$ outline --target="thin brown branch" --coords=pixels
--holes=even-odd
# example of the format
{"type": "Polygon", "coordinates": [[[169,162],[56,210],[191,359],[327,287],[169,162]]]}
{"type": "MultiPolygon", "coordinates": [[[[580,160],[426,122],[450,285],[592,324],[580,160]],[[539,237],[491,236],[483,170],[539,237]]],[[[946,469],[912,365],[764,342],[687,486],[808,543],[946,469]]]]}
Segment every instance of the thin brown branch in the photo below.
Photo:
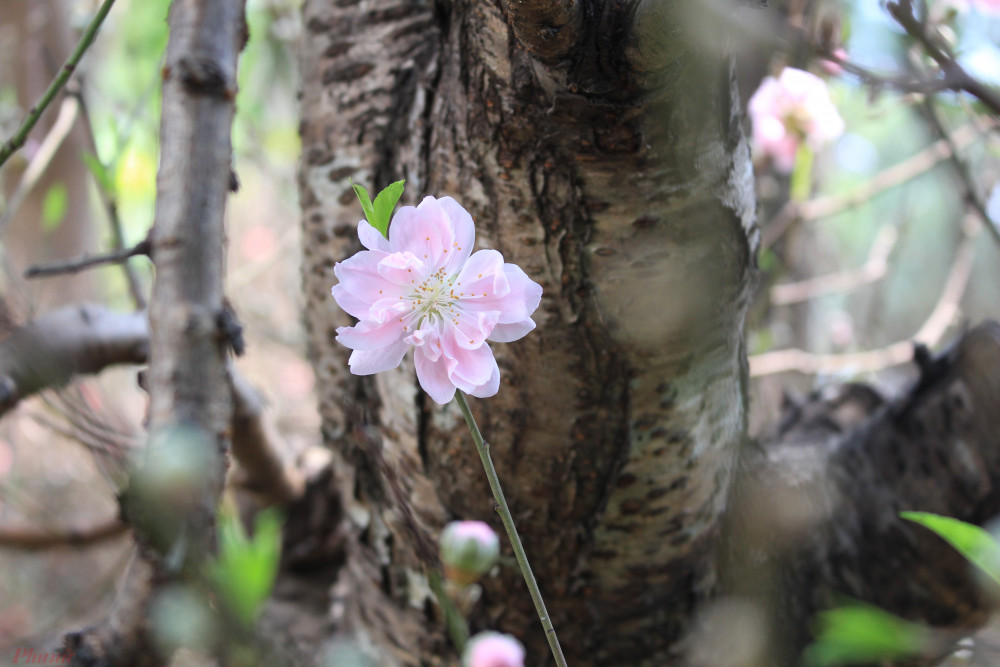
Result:
{"type": "Polygon", "coordinates": [[[78,100],[74,97],[65,97],[59,108],[59,114],[26,168],[16,188],[9,198],[0,219],[0,235],[3,235],[9,222],[36,185],[51,162],[55,154],[72,129],[80,108],[78,100]]]}
{"type": "Polygon", "coordinates": [[[846,193],[824,196],[802,203],[791,201],[785,204],[765,227],[761,242],[762,250],[769,248],[797,222],[814,220],[831,216],[862,205],[888,190],[903,184],[927,172],[939,163],[952,155],[953,148],[964,148],[981,137],[976,125],[970,123],[960,128],[952,134],[952,144],[942,138],[906,159],[881,171],[863,184],[846,193]]]}
{"type": "Polygon", "coordinates": [[[892,226],[883,226],[879,231],[871,247],[867,261],[860,267],[821,276],[797,282],[777,285],[770,290],[770,302],[775,305],[784,305],[800,302],[828,294],[843,293],[855,290],[879,280],[886,275],[888,258],[897,241],[897,232],[892,226]]]}
{"type": "Polygon", "coordinates": [[[914,14],[911,0],[899,0],[887,3],[887,8],[890,14],[903,29],[923,46],[927,54],[938,63],[950,89],[967,92],[977,98],[1000,117],[1000,96],[992,89],[984,85],[966,72],[957,62],[944,43],[932,38],[925,23],[917,19],[914,14]]]}
{"type": "Polygon", "coordinates": [[[47,313],[17,330],[0,343],[0,416],[14,406],[19,400],[44,388],[62,385],[74,375],[95,373],[110,365],[126,363],[143,363],[147,357],[148,329],[146,314],[142,312],[116,313],[100,305],[83,303],[66,306],[47,313]]]}
{"type": "Polygon", "coordinates": [[[910,362],[913,357],[914,343],[921,343],[930,347],[936,346],[959,314],[959,303],[967,285],[974,258],[974,235],[963,238],[957,250],[943,290],[932,312],[916,334],[910,340],[900,341],[879,349],[855,353],[835,354],[817,354],[798,349],[785,349],[749,356],[750,376],[757,377],[785,372],[795,372],[810,374],[848,372],[863,373],[876,371],[910,362]]]}
{"type": "Polygon", "coordinates": [[[37,527],[20,527],[8,526],[0,527],[0,548],[27,551],[35,551],[59,548],[76,548],[100,544],[114,539],[128,532],[130,527],[116,518],[93,526],[81,529],[65,528],[57,530],[49,530],[37,527]]]}
{"type": "Polygon", "coordinates": [[[502,5],[508,21],[519,41],[533,54],[540,59],[551,63],[566,58],[577,45],[581,35],[583,23],[583,9],[581,0],[503,0],[502,5]]]}
{"type": "Polygon", "coordinates": [[[125,263],[128,259],[138,256],[150,256],[150,244],[148,240],[144,240],[132,247],[113,251],[108,253],[92,255],[85,255],[80,258],[29,267],[25,272],[26,279],[76,273],[85,269],[106,264],[112,264],[125,263]]]}

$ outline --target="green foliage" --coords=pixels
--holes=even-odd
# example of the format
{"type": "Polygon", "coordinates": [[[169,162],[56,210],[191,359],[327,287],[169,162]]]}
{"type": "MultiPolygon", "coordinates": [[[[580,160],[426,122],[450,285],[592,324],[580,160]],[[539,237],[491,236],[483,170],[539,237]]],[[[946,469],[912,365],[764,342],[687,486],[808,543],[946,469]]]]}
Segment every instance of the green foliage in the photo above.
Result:
{"type": "Polygon", "coordinates": [[[968,560],[979,568],[998,584],[1000,584],[1000,543],[987,531],[977,526],[952,518],[924,512],[901,512],[901,517],[924,526],[934,532],[950,544],[968,560]]]}
{"type": "Polygon", "coordinates": [[[271,592],[277,573],[280,556],[282,520],[276,510],[265,510],[256,516],[253,536],[248,538],[238,516],[231,512],[221,511],[218,518],[219,553],[216,559],[209,564],[209,578],[230,612],[247,628],[251,628],[271,592]]]}
{"type": "Polygon", "coordinates": [[[42,208],[42,223],[43,229],[46,233],[50,233],[58,229],[64,219],[68,209],[68,189],[64,182],[59,181],[50,186],[45,195],[42,208]]]}
{"type": "Polygon", "coordinates": [[[391,184],[382,190],[376,197],[374,202],[372,202],[366,189],[361,185],[351,183],[363,209],[368,222],[385,237],[388,237],[388,229],[393,209],[401,196],[404,189],[405,180],[401,180],[391,184]]]}
{"type": "Polygon", "coordinates": [[[908,622],[876,607],[855,603],[823,612],[819,618],[819,629],[817,641],[807,648],[803,663],[808,667],[834,667],[920,655],[926,652],[931,638],[930,632],[921,625],[908,622]]]}

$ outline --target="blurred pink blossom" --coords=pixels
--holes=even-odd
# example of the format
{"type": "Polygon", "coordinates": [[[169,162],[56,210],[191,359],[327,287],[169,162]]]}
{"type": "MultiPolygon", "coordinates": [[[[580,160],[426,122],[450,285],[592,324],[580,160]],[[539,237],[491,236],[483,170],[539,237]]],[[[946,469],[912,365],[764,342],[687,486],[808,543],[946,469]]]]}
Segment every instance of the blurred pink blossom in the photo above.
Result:
{"type": "Polygon", "coordinates": [[[352,373],[364,376],[397,367],[408,349],[413,346],[417,379],[424,390],[440,405],[452,400],[456,388],[477,397],[495,396],[499,387],[499,369],[487,341],[508,342],[521,338],[536,327],[531,316],[539,304],[543,289],[514,264],[505,263],[497,250],[472,251],[475,239],[474,219],[454,199],[427,197],[416,207],[404,206],[393,216],[387,240],[365,220],[359,221],[358,232],[364,250],[333,267],[339,283],[331,289],[335,300],[346,312],[360,320],[355,326],[337,328],[337,341],[353,350],[349,362],[352,373]]]}
{"type": "Polygon", "coordinates": [[[843,132],[844,124],[831,100],[825,83],[819,77],[799,69],[785,68],[778,78],[766,77],[749,101],[749,112],[753,127],[753,141],[759,151],[773,160],[775,168],[786,173],[792,170],[798,148],[803,141],[814,149],[837,137],[843,132]]]}
{"type": "Polygon", "coordinates": [[[952,8],[956,11],[961,12],[967,11],[970,5],[982,13],[991,14],[1000,14],[1000,0],[944,0],[942,4],[946,8],[952,8]]]}
{"type": "Polygon", "coordinates": [[[830,58],[821,59],[819,64],[825,73],[832,76],[836,76],[840,74],[844,71],[842,64],[847,58],[847,52],[842,48],[837,48],[830,54],[830,58]]]}
{"type": "Polygon", "coordinates": [[[524,667],[525,652],[523,646],[512,636],[495,632],[482,632],[471,638],[466,646],[463,656],[463,667],[524,667]]]}

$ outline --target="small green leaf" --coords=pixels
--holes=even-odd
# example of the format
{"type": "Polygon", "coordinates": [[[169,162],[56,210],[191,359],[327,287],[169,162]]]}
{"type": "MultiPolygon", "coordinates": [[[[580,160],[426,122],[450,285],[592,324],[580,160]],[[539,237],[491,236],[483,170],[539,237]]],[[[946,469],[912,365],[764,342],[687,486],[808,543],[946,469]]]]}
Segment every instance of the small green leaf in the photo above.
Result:
{"type": "Polygon", "coordinates": [[[404,188],[405,180],[400,180],[389,185],[385,188],[377,195],[373,205],[374,211],[374,221],[370,220],[371,224],[386,238],[392,212],[403,192],[404,188]]]}
{"type": "Polygon", "coordinates": [[[94,177],[100,189],[110,196],[114,196],[115,190],[115,181],[112,174],[96,155],[86,152],[80,154],[84,163],[88,168],[94,177]]]}
{"type": "Polygon", "coordinates": [[[50,186],[44,198],[42,210],[42,223],[43,229],[46,233],[50,233],[58,229],[65,217],[68,207],[68,190],[64,182],[57,182],[50,186]]]}
{"type": "Polygon", "coordinates": [[[808,667],[831,667],[873,662],[923,654],[928,650],[932,635],[927,628],[907,621],[873,606],[857,603],[823,612],[819,615],[817,640],[807,648],[804,654],[804,664],[808,667]]]}
{"type": "Polygon", "coordinates": [[[256,515],[253,538],[248,538],[238,517],[232,513],[220,512],[218,523],[219,554],[209,567],[209,575],[216,589],[235,617],[248,627],[252,626],[262,607],[270,595],[276,577],[280,556],[281,534],[281,520],[277,512],[267,510],[256,515]]]}
{"type": "Polygon", "coordinates": [[[361,185],[352,183],[352,186],[363,209],[365,216],[369,223],[375,225],[372,221],[374,217],[374,208],[366,188],[361,185]]]}
{"type": "Polygon", "coordinates": [[[1000,583],[1000,543],[987,531],[977,526],[952,518],[924,512],[900,512],[901,517],[924,526],[934,532],[950,544],[968,560],[977,566],[999,585],[1000,583]]]}
{"type": "Polygon", "coordinates": [[[809,199],[812,188],[812,171],[814,159],[814,151],[803,142],[797,149],[795,162],[790,182],[790,197],[793,201],[801,203],[809,199]]]}

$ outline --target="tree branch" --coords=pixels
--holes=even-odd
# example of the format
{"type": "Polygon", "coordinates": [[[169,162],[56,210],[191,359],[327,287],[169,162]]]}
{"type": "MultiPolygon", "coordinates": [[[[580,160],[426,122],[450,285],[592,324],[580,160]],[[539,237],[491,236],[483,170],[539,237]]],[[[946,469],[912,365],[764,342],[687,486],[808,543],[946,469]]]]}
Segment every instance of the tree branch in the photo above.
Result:
{"type": "Polygon", "coordinates": [[[6,142],[0,146],[0,166],[2,166],[13,153],[24,145],[28,135],[38,121],[45,110],[59,91],[67,82],[86,51],[92,43],[98,30],[114,3],[114,0],[105,0],[84,32],[78,44],[65,63],[58,74],[43,94],[39,101],[34,105],[12,137],[6,142]]]}
{"type": "Polygon", "coordinates": [[[84,529],[63,529],[54,531],[37,528],[0,527],[0,547],[24,551],[36,551],[57,548],[89,546],[102,543],[125,534],[129,529],[128,525],[116,518],[84,529]]]}
{"type": "Polygon", "coordinates": [[[148,353],[148,324],[144,312],[116,313],[100,305],[84,303],[59,308],[18,329],[0,344],[0,416],[23,398],[45,388],[64,384],[75,374],[95,373],[110,365],[129,363],[144,363],[148,353]]]}
{"type": "Polygon", "coordinates": [[[150,256],[150,244],[148,240],[144,240],[130,248],[115,250],[108,253],[93,255],[85,255],[76,259],[29,267],[25,272],[25,278],[32,278],[59,275],[69,273],[76,273],[85,269],[104,264],[126,262],[129,258],[137,256],[150,256]]]}

